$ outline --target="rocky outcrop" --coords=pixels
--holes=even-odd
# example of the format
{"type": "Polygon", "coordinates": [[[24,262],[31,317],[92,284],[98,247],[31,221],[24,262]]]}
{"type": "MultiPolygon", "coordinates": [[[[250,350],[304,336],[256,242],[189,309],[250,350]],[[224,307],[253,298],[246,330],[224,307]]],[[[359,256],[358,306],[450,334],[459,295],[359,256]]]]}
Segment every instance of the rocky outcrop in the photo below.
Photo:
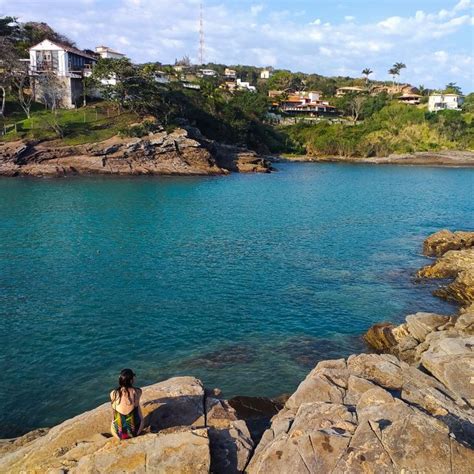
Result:
{"type": "Polygon", "coordinates": [[[213,393],[207,394],[200,381],[192,377],[178,377],[144,388],[142,402],[146,428],[144,435],[123,443],[110,436],[111,411],[108,403],[69,420],[47,431],[4,443],[2,457],[0,461],[0,472],[17,473],[71,472],[84,473],[148,472],[207,473],[212,468],[213,472],[241,473],[253,450],[253,442],[244,421],[236,418],[235,412],[226,402],[217,398],[213,393]]]}
{"type": "Polygon", "coordinates": [[[467,472],[474,463],[474,419],[472,410],[441,382],[391,355],[362,354],[344,359],[320,362],[301,384],[272,422],[271,428],[266,431],[247,469],[248,474],[298,472],[321,473],[390,473],[409,472],[446,473],[467,472]]]}
{"type": "Polygon", "coordinates": [[[455,250],[468,249],[474,247],[474,232],[458,231],[454,232],[444,229],[430,236],[424,241],[423,250],[424,255],[429,256],[441,256],[449,250],[455,250]]]}
{"type": "Polygon", "coordinates": [[[468,400],[474,400],[474,383],[469,382],[469,376],[474,376],[474,293],[474,232],[452,232],[443,230],[427,238],[424,244],[424,253],[429,256],[438,256],[435,261],[418,272],[419,278],[435,278],[450,279],[451,281],[441,286],[435,291],[436,295],[456,301],[462,305],[459,314],[450,316],[427,313],[419,313],[407,316],[406,322],[398,326],[388,323],[375,324],[365,335],[365,339],[370,346],[380,352],[387,352],[395,355],[404,361],[420,365],[452,388],[456,385],[461,396],[468,400]]]}
{"type": "MultiPolygon", "coordinates": [[[[284,408],[273,418],[271,426],[264,434],[247,469],[248,474],[283,472],[336,473],[394,473],[405,472],[444,473],[473,472],[474,459],[474,306],[466,306],[455,317],[422,312],[407,316],[405,323],[399,326],[388,323],[375,324],[364,337],[376,351],[390,354],[362,354],[344,359],[320,362],[287,401],[284,408]]],[[[472,302],[472,283],[465,275],[471,267],[473,233],[443,231],[425,241],[425,253],[441,256],[438,260],[421,271],[420,276],[455,278],[447,288],[451,297],[466,305],[472,302]]]]}
{"type": "Polygon", "coordinates": [[[99,143],[74,146],[54,146],[50,143],[22,142],[0,143],[0,175],[11,176],[59,176],[83,174],[133,175],[208,175],[227,174],[232,171],[239,172],[269,172],[271,168],[270,162],[247,150],[229,146],[225,147],[205,139],[193,129],[189,130],[182,128],[169,133],[161,129],[142,138],[123,138],[116,136],[99,143]]]}

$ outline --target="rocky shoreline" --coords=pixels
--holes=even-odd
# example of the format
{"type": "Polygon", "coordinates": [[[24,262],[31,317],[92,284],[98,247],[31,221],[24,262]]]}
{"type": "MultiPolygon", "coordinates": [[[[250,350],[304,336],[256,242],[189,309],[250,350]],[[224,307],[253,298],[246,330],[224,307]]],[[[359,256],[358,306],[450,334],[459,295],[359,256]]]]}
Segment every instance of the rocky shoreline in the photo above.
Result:
{"type": "Polygon", "coordinates": [[[206,390],[200,381],[192,377],[178,377],[144,388],[143,401],[147,429],[144,435],[124,443],[110,438],[110,407],[107,403],[49,429],[37,430],[22,437],[0,443],[0,472],[59,473],[171,472],[176,473],[329,473],[468,473],[474,471],[474,233],[441,231],[428,238],[424,246],[424,253],[436,259],[418,272],[419,278],[443,278],[443,283],[435,294],[457,301],[461,306],[457,315],[422,313],[407,316],[405,324],[398,326],[387,323],[375,324],[364,337],[377,353],[353,355],[346,359],[323,361],[316,366],[288,399],[276,400],[238,398],[225,401],[217,389],[206,390]]]}
{"type": "Polygon", "coordinates": [[[270,161],[250,150],[221,144],[208,140],[194,127],[184,127],[168,132],[161,128],[141,138],[127,138],[116,136],[102,142],[75,146],[60,146],[50,142],[21,141],[0,143],[0,176],[14,177],[19,176],[55,177],[78,175],[224,175],[233,172],[251,173],[256,172],[268,173],[272,171],[270,161]]]}
{"type": "Polygon", "coordinates": [[[461,151],[449,150],[451,151],[427,152],[420,152],[396,155],[392,155],[385,157],[372,157],[368,158],[358,157],[334,156],[313,156],[307,155],[290,157],[286,157],[281,161],[302,162],[332,162],[356,164],[385,164],[400,165],[423,166],[456,167],[474,167],[474,152],[470,151],[461,151]]]}

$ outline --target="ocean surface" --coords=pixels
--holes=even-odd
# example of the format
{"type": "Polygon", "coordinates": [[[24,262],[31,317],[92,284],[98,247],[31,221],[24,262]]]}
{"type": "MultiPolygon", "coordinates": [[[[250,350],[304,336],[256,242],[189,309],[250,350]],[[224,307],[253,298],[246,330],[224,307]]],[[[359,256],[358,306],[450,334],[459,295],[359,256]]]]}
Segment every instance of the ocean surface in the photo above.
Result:
{"type": "Polygon", "coordinates": [[[430,261],[421,255],[422,240],[440,228],[474,229],[474,170],[412,167],[292,163],[278,165],[279,173],[267,175],[233,175],[226,177],[18,179],[0,179],[0,401],[0,437],[11,437],[38,427],[49,426],[105,402],[121,368],[130,367],[138,374],[138,384],[145,385],[177,375],[196,375],[209,387],[221,387],[225,396],[244,395],[272,396],[292,392],[318,360],[345,356],[365,349],[360,337],[372,323],[387,320],[400,323],[406,314],[418,311],[454,312],[455,307],[430,295],[439,282],[416,282],[412,276],[418,268],[430,261]]]}

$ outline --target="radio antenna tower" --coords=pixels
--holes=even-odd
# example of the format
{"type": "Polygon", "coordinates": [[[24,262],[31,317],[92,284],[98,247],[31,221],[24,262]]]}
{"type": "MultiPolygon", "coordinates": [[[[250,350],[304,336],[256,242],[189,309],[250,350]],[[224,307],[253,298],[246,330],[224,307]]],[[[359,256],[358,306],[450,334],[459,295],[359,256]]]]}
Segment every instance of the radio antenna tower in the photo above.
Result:
{"type": "Polygon", "coordinates": [[[203,4],[201,1],[200,6],[200,18],[199,39],[199,59],[200,65],[204,65],[204,31],[203,10],[203,4]]]}

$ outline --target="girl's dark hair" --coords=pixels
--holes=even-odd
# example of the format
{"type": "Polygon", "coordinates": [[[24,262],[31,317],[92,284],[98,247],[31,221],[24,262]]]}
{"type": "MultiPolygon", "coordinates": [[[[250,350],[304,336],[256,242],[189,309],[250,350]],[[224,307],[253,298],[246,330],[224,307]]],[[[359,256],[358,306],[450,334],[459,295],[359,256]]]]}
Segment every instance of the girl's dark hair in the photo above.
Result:
{"type": "Polygon", "coordinates": [[[123,369],[120,374],[118,381],[119,386],[114,390],[114,402],[120,403],[123,392],[124,394],[125,392],[130,403],[132,403],[132,401],[130,393],[130,389],[133,388],[133,380],[136,374],[130,369],[123,369]]]}

